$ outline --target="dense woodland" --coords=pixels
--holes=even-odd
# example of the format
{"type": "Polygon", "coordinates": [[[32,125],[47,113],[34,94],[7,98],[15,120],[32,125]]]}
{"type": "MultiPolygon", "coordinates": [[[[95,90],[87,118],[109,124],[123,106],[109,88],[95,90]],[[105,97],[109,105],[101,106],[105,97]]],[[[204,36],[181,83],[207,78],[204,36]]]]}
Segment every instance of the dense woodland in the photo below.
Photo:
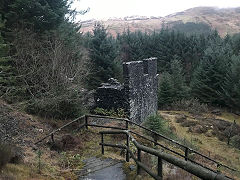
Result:
{"type": "Polygon", "coordinates": [[[122,62],[140,60],[151,57],[158,57],[158,71],[160,75],[158,100],[160,108],[170,107],[175,101],[194,99],[212,106],[224,107],[237,111],[240,107],[240,34],[224,37],[220,37],[217,31],[204,24],[179,24],[169,28],[164,28],[160,31],[151,33],[137,32],[132,32],[128,30],[114,38],[108,33],[107,28],[100,24],[96,24],[93,33],[81,34],[81,24],[75,23],[75,15],[80,13],[84,15],[85,11],[79,12],[71,9],[71,2],[64,0],[2,0],[0,7],[0,97],[11,103],[21,103],[27,112],[47,117],[64,118],[73,118],[84,112],[86,108],[83,104],[84,98],[88,91],[94,89],[109,78],[114,77],[122,81],[122,62]]]}

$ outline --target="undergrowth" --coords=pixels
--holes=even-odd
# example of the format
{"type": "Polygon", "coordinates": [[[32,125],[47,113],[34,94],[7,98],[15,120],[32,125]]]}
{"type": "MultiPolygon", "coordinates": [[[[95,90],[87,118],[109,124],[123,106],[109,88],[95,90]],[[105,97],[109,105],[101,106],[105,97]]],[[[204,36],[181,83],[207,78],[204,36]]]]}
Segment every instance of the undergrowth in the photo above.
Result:
{"type": "Polygon", "coordinates": [[[110,110],[106,109],[97,107],[93,112],[98,115],[110,116],[113,117],[125,118],[127,117],[127,113],[123,110],[125,109],[120,108],[116,109],[117,110],[111,109],[110,110]]]}
{"type": "Polygon", "coordinates": [[[12,150],[10,146],[6,144],[0,143],[0,170],[5,166],[6,166],[7,163],[10,162],[10,161],[12,157],[12,150]]]}

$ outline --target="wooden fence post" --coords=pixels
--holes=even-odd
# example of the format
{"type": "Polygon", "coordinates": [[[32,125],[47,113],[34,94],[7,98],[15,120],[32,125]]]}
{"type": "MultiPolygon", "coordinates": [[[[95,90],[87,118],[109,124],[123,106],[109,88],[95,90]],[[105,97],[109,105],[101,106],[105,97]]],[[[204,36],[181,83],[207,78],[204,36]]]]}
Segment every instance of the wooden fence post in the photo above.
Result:
{"type": "Polygon", "coordinates": [[[129,124],[127,120],[126,122],[126,128],[128,131],[128,124],[129,124]]]}
{"type": "Polygon", "coordinates": [[[162,160],[159,156],[158,158],[158,171],[157,169],[158,173],[158,176],[162,179],[163,178],[162,167],[162,160]]]}
{"type": "Polygon", "coordinates": [[[155,143],[154,141],[154,146],[157,146],[157,142],[158,138],[157,134],[154,133],[154,138],[153,136],[155,143]]]}
{"type": "Polygon", "coordinates": [[[80,130],[81,120],[82,119],[78,119],[78,130],[80,130]]]}
{"type": "Polygon", "coordinates": [[[101,133],[101,137],[102,149],[102,155],[104,155],[104,143],[103,145],[104,141],[103,133],[101,133]]]}
{"type": "Polygon", "coordinates": [[[126,145],[128,148],[126,151],[126,161],[129,162],[129,153],[128,149],[130,148],[129,143],[129,136],[130,135],[126,134],[126,145]]]}
{"type": "Polygon", "coordinates": [[[51,138],[53,144],[54,142],[54,134],[51,134],[51,138]]]}
{"type": "Polygon", "coordinates": [[[88,128],[88,118],[89,117],[85,116],[85,126],[87,130],[88,128]]]}
{"type": "Polygon", "coordinates": [[[185,150],[185,160],[187,161],[188,160],[189,148],[186,147],[185,150]]]}
{"type": "MultiPolygon", "coordinates": [[[[140,163],[141,161],[141,151],[138,147],[137,149],[137,158],[140,163]]],[[[140,173],[141,168],[139,167],[141,166],[137,165],[137,175],[141,174],[140,173]]]]}

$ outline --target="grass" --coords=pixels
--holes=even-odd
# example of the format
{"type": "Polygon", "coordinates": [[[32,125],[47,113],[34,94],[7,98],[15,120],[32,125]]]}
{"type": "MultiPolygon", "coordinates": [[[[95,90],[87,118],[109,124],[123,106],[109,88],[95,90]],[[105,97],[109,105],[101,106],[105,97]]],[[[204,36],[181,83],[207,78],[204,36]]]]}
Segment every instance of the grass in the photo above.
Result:
{"type": "Polygon", "coordinates": [[[3,169],[1,174],[0,175],[0,180],[1,178],[4,179],[14,179],[23,180],[33,178],[33,175],[31,173],[31,168],[30,168],[25,165],[19,165],[11,164],[7,164],[5,168],[3,169]]]}
{"type": "Polygon", "coordinates": [[[223,112],[221,116],[217,116],[217,118],[225,120],[232,123],[233,121],[234,123],[234,119],[239,126],[240,124],[240,116],[237,115],[232,113],[227,112],[223,112]]]}
{"type": "MultiPolygon", "coordinates": [[[[161,113],[170,123],[176,127],[176,135],[182,138],[186,138],[188,141],[193,142],[193,140],[198,139],[198,141],[194,141],[194,145],[196,145],[203,154],[207,155],[211,154],[210,155],[211,158],[221,162],[231,167],[233,167],[239,170],[240,170],[240,150],[237,149],[230,146],[228,146],[226,142],[220,141],[215,137],[208,137],[204,135],[206,134],[199,134],[189,133],[187,127],[183,127],[178,123],[175,122],[175,115],[170,115],[165,112],[161,112],[161,113]]],[[[229,114],[231,113],[224,113],[222,117],[220,118],[224,119],[228,119],[228,121],[231,121],[231,117],[232,118],[236,116],[229,114]]],[[[234,178],[240,178],[240,174],[236,175],[234,176],[238,176],[234,178]]],[[[234,175],[227,173],[229,172],[223,171],[229,175],[234,175]]],[[[220,170],[224,170],[223,168],[220,170]]]]}
{"type": "MultiPolygon", "coordinates": [[[[59,163],[61,160],[61,155],[54,151],[51,151],[44,146],[43,153],[41,160],[42,164],[42,169],[41,174],[38,174],[36,154],[30,147],[26,152],[26,156],[27,158],[25,164],[13,165],[15,164],[8,164],[0,175],[0,177],[9,177],[9,179],[38,179],[42,180],[49,179],[65,179],[69,178],[74,179],[78,179],[72,170],[73,168],[80,169],[83,165],[82,160],[95,156],[96,157],[106,158],[108,157],[115,159],[121,160],[125,159],[125,155],[121,155],[121,150],[117,148],[113,148],[105,147],[105,155],[102,157],[100,143],[101,139],[99,131],[104,129],[90,128],[86,132],[85,128],[73,135],[81,140],[81,146],[66,152],[71,156],[79,153],[81,157],[78,161],[78,166],[69,168],[62,168],[59,163]]],[[[176,127],[176,133],[181,139],[185,139],[198,147],[203,154],[208,155],[212,158],[222,162],[227,165],[240,169],[240,150],[227,146],[226,142],[219,141],[216,137],[208,137],[203,134],[194,134],[188,132],[188,127],[183,127],[178,123],[175,122],[175,116],[179,114],[185,114],[189,120],[193,120],[194,117],[188,112],[180,111],[163,111],[159,112],[168,120],[168,126],[172,126],[176,127]]],[[[126,173],[129,180],[134,179],[143,179],[147,180],[151,177],[143,175],[136,177],[136,171],[130,171],[129,166],[136,163],[131,159],[130,163],[124,163],[123,169],[126,173]]],[[[117,137],[109,135],[105,135],[103,140],[107,143],[125,143],[125,138],[121,136],[117,137]]],[[[222,116],[217,117],[217,118],[226,120],[232,122],[235,118],[237,123],[240,123],[240,117],[230,113],[223,113],[222,116]]],[[[140,138],[136,138],[137,141],[148,146],[152,146],[152,144],[148,144],[140,138]]],[[[60,126],[62,122],[56,122],[53,120],[52,124],[56,123],[56,127],[60,126]]],[[[139,128],[135,128],[136,132],[140,132],[139,128]]],[[[36,121],[40,121],[39,119],[35,119],[36,121]]],[[[236,175],[236,179],[240,177],[236,175]]]]}

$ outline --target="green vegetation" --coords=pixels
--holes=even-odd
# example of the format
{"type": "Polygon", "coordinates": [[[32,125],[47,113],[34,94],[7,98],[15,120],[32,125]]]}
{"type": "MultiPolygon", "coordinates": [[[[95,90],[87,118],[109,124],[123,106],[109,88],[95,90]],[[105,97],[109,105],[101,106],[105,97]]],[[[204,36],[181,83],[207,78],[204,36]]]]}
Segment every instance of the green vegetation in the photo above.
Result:
{"type": "Polygon", "coordinates": [[[100,115],[109,116],[113,117],[126,118],[127,116],[126,112],[124,111],[125,110],[120,108],[116,110],[113,109],[109,110],[101,108],[96,107],[98,108],[94,109],[94,113],[100,115]]]}
{"type": "Polygon", "coordinates": [[[0,96],[9,102],[25,104],[25,110],[30,113],[48,117],[63,118],[61,119],[77,117],[83,110],[82,102],[87,92],[82,89],[94,89],[112,77],[122,80],[121,67],[121,62],[140,60],[150,57],[158,57],[158,71],[160,75],[158,97],[160,108],[170,107],[175,102],[197,98],[200,102],[215,106],[227,107],[236,110],[240,107],[240,95],[239,90],[240,86],[239,77],[240,58],[239,54],[240,50],[239,44],[240,34],[221,38],[216,31],[211,30],[206,24],[196,23],[182,23],[174,24],[174,31],[164,27],[160,32],[147,33],[126,31],[115,38],[110,35],[106,27],[99,23],[95,24],[93,33],[80,34],[80,25],[72,21],[78,12],[71,10],[71,1],[62,0],[57,2],[37,0],[33,2],[29,0],[14,0],[8,1],[4,0],[0,10],[0,86],[0,96]]]}
{"type": "Polygon", "coordinates": [[[87,51],[83,46],[84,41],[82,36],[79,32],[80,25],[72,22],[75,16],[78,12],[71,10],[71,5],[72,1],[61,0],[61,1],[39,0],[35,1],[25,0],[16,0],[6,1],[4,0],[0,8],[0,89],[0,96],[7,101],[11,103],[18,103],[25,104],[25,109],[27,112],[40,115],[44,117],[51,117],[64,119],[77,117],[82,113],[83,107],[82,108],[84,82],[90,69],[88,65],[88,58],[86,58],[87,51]]]}
{"type": "Polygon", "coordinates": [[[236,148],[240,149],[240,135],[236,135],[232,137],[231,140],[231,144],[236,148]]]}
{"type": "Polygon", "coordinates": [[[181,99],[189,97],[188,92],[189,91],[186,85],[185,80],[183,73],[181,62],[175,57],[175,59],[171,62],[170,73],[166,72],[162,73],[162,75],[160,78],[159,83],[158,103],[159,107],[163,107],[167,105],[169,105],[174,102],[177,101],[181,100],[181,99]]]}
{"type": "Polygon", "coordinates": [[[157,115],[152,115],[148,117],[148,119],[144,122],[144,126],[145,126],[150,129],[156,132],[164,135],[168,135],[168,136],[172,133],[169,128],[167,122],[160,114],[155,114],[157,115]]]}
{"type": "MultiPolygon", "coordinates": [[[[81,26],[72,21],[77,12],[70,9],[72,1],[64,0],[55,1],[49,0],[4,0],[0,6],[0,97],[10,103],[21,104],[21,108],[30,113],[46,118],[66,119],[80,116],[87,107],[86,97],[89,89],[94,89],[109,78],[114,77],[121,80],[121,62],[135,61],[150,57],[157,57],[159,78],[158,103],[160,108],[171,107],[179,110],[198,111],[204,112],[207,107],[204,103],[214,106],[218,106],[230,108],[234,111],[240,109],[240,34],[221,38],[216,31],[211,31],[202,24],[195,24],[176,25],[177,31],[162,28],[160,32],[147,33],[126,31],[115,38],[108,34],[107,28],[100,24],[96,24],[93,33],[84,34],[80,33],[81,26]],[[199,29],[201,32],[191,34],[192,29],[199,29]]],[[[84,145],[85,151],[80,154],[63,153],[58,156],[63,169],[68,168],[79,168],[80,155],[99,155],[99,139],[96,139],[96,133],[92,133],[91,137],[85,137],[84,145]],[[89,138],[93,141],[88,142],[89,138]]],[[[154,131],[176,138],[169,124],[159,115],[149,117],[145,125],[154,131]]],[[[123,109],[111,110],[96,108],[94,112],[101,115],[113,116],[125,118],[127,114],[123,109]]],[[[0,144],[0,168],[4,167],[11,157],[11,151],[8,146],[0,144]]],[[[35,167],[39,164],[39,169],[43,172],[58,171],[50,168],[52,164],[46,165],[45,158],[44,153],[38,156],[35,167]]],[[[195,143],[202,147],[207,146],[204,142],[211,140],[209,144],[216,145],[220,141],[202,135],[195,138],[195,143]]],[[[186,127],[177,127],[182,131],[175,133],[179,136],[183,135],[184,143],[188,143],[186,127]]],[[[230,144],[239,148],[239,135],[231,138],[230,144]]],[[[30,178],[32,169],[23,169],[19,166],[18,172],[25,172],[28,176],[22,179],[30,178]]],[[[226,148],[230,147],[222,145],[221,152],[226,148]]]]}
{"type": "Polygon", "coordinates": [[[188,35],[198,34],[198,35],[202,34],[207,35],[211,33],[212,31],[211,27],[208,24],[202,23],[187,22],[187,23],[178,22],[176,23],[172,26],[172,29],[180,32],[185,33],[188,35]]]}
{"type": "Polygon", "coordinates": [[[208,108],[207,104],[203,103],[201,103],[198,99],[194,98],[189,98],[191,99],[182,99],[178,101],[174,101],[171,105],[171,107],[175,110],[181,111],[185,111],[195,114],[207,113],[208,112],[208,108]]]}
{"type": "Polygon", "coordinates": [[[108,35],[107,31],[104,26],[98,23],[99,24],[96,24],[94,29],[93,31],[93,35],[88,36],[89,40],[88,41],[89,55],[93,64],[93,68],[91,73],[89,74],[88,79],[88,84],[90,88],[94,88],[98,87],[101,83],[106,82],[109,78],[116,77],[119,71],[118,69],[118,65],[115,61],[115,60],[117,56],[117,49],[115,39],[112,37],[108,35]]]}
{"type": "Polygon", "coordinates": [[[178,31],[174,31],[167,29],[163,29],[159,32],[154,32],[150,34],[139,32],[130,32],[129,30],[117,37],[117,41],[120,45],[120,52],[119,56],[125,61],[139,60],[144,58],[153,57],[157,57],[158,61],[158,71],[160,75],[159,88],[159,92],[158,96],[159,100],[159,107],[164,108],[170,106],[173,102],[191,98],[195,98],[199,99],[201,103],[206,103],[213,106],[218,106],[231,108],[236,111],[239,107],[239,72],[239,58],[240,60],[239,54],[240,50],[239,45],[239,33],[233,36],[220,37],[217,31],[211,31],[208,33],[198,33],[189,34],[185,32],[178,31]]]}

